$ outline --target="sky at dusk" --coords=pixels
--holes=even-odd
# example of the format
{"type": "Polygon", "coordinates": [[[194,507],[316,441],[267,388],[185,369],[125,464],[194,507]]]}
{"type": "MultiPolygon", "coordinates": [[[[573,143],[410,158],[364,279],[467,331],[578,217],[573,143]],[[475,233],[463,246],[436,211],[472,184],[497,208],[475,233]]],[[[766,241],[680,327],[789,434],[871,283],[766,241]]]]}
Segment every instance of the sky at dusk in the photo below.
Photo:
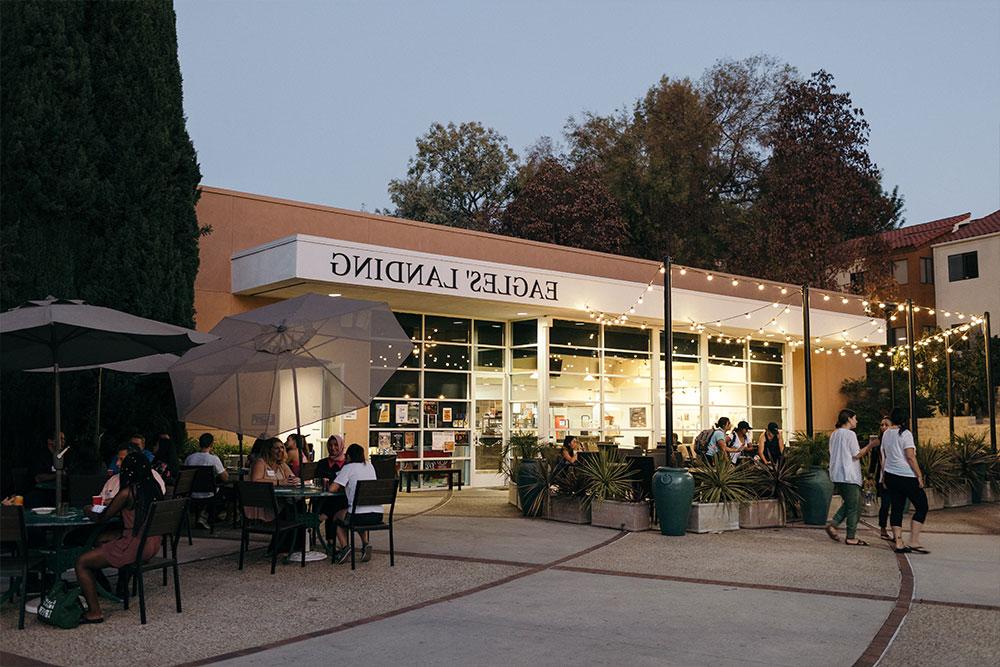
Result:
{"type": "Polygon", "coordinates": [[[383,2],[175,0],[188,129],[197,148],[204,184],[352,209],[388,207],[387,182],[404,174],[416,140],[434,122],[478,121],[499,131],[519,155],[541,136],[560,137],[567,118],[588,111],[604,114],[632,103],[662,76],[697,78],[717,60],[767,53],[791,64],[804,75],[825,68],[864,111],[871,126],[870,154],[882,169],[886,190],[897,184],[906,201],[905,222],[912,224],[967,211],[978,217],[1000,208],[1000,1],[825,2],[753,1],[742,2],[438,1],[383,2]]]}

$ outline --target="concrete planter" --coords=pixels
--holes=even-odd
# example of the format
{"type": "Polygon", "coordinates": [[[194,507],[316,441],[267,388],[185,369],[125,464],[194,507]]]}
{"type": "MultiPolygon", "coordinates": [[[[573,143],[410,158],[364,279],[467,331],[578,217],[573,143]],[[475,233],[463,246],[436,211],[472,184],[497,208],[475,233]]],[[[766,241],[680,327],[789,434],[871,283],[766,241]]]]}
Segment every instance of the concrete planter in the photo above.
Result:
{"type": "Polygon", "coordinates": [[[785,525],[785,513],[780,501],[775,498],[755,501],[739,507],[739,528],[764,528],[781,527],[785,525]]]}
{"type": "Polygon", "coordinates": [[[736,530],[740,529],[739,505],[735,503],[692,503],[688,526],[688,532],[701,533],[718,532],[736,530]]]}
{"type": "Polygon", "coordinates": [[[549,501],[549,505],[547,518],[551,520],[559,521],[577,524],[587,524],[591,522],[591,509],[589,504],[585,503],[582,498],[574,496],[552,496],[549,501]]]}
{"type": "Polygon", "coordinates": [[[965,484],[960,487],[954,488],[949,490],[944,499],[944,507],[949,508],[966,506],[972,503],[972,498],[971,487],[967,484],[965,484]]]}
{"type": "Polygon", "coordinates": [[[925,492],[927,496],[928,504],[928,508],[930,511],[943,509],[945,505],[945,497],[941,492],[933,488],[925,488],[925,492]]]}
{"type": "Polygon", "coordinates": [[[989,482],[988,482],[983,485],[981,500],[982,503],[995,503],[1000,501],[1000,497],[989,482]]]}
{"type": "Polygon", "coordinates": [[[516,480],[509,480],[508,485],[508,500],[509,504],[521,509],[521,502],[518,490],[516,480]]]}
{"type": "Polygon", "coordinates": [[[610,500],[594,500],[591,505],[591,525],[634,532],[650,530],[650,506],[648,502],[629,502],[610,500]]]}

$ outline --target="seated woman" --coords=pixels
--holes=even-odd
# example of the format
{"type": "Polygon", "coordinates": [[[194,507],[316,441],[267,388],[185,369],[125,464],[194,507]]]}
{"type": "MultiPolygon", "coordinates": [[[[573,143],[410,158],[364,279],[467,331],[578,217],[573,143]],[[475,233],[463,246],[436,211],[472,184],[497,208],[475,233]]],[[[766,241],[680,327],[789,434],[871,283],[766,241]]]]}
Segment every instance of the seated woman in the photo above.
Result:
{"type": "Polygon", "coordinates": [[[290,434],[287,438],[284,444],[285,452],[285,462],[294,475],[299,475],[301,468],[302,457],[299,442],[299,437],[295,434],[290,434]]]}
{"type": "MultiPolygon", "coordinates": [[[[163,498],[163,493],[159,484],[153,476],[148,460],[141,452],[131,452],[123,459],[119,476],[121,489],[104,512],[95,514],[90,507],[86,508],[88,516],[97,523],[103,523],[112,517],[121,515],[124,526],[118,537],[102,536],[102,542],[95,548],[83,554],[78,558],[75,568],[77,578],[87,603],[88,608],[81,619],[81,623],[100,623],[104,620],[96,589],[96,574],[105,567],[121,568],[131,564],[135,561],[145,522],[149,514],[152,503],[163,498]]],[[[146,561],[153,557],[160,548],[161,536],[148,536],[141,558],[146,561]]]]}
{"type": "MultiPolygon", "coordinates": [[[[328,437],[327,446],[328,456],[317,463],[315,479],[323,485],[324,490],[329,491],[335,480],[337,474],[346,463],[346,450],[344,438],[336,434],[328,437]]],[[[348,507],[347,499],[341,495],[324,499],[320,511],[320,519],[325,522],[326,540],[335,540],[335,530],[333,517],[341,510],[348,507]]]]}
{"type": "Polygon", "coordinates": [[[289,467],[284,461],[285,453],[285,445],[277,438],[272,438],[267,441],[269,445],[261,457],[256,458],[251,469],[251,482],[266,482],[277,485],[289,485],[297,483],[297,479],[289,467]]]}
{"type": "MultiPolygon", "coordinates": [[[[355,525],[373,525],[383,522],[383,506],[366,506],[354,507],[354,499],[358,481],[377,479],[374,467],[365,460],[364,449],[357,443],[348,446],[346,453],[347,462],[337,475],[329,490],[335,492],[344,489],[349,507],[340,510],[333,516],[333,520],[344,521],[350,509],[353,509],[355,525]]],[[[334,556],[334,562],[343,564],[350,556],[350,538],[345,527],[338,524],[336,542],[337,550],[334,556]]],[[[372,548],[368,540],[369,536],[368,531],[361,531],[362,547],[361,562],[367,562],[371,559],[372,548]]]]}

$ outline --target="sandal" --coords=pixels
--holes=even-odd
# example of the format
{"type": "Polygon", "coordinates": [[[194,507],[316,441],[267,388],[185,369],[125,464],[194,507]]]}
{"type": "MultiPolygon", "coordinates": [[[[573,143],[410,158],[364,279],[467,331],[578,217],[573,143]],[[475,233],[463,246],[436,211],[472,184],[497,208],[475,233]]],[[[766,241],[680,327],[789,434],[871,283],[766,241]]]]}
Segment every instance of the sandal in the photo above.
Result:
{"type": "Polygon", "coordinates": [[[78,622],[81,624],[99,624],[104,622],[104,617],[93,618],[89,618],[83,614],[78,622]]]}
{"type": "Polygon", "coordinates": [[[909,553],[911,552],[911,548],[907,546],[905,546],[901,548],[893,548],[893,551],[898,554],[902,554],[909,553]]]}
{"type": "Polygon", "coordinates": [[[835,528],[831,524],[827,524],[825,528],[825,532],[832,540],[836,542],[841,542],[835,528]]]}
{"type": "Polygon", "coordinates": [[[888,533],[881,533],[879,537],[883,540],[887,541],[894,542],[895,538],[891,535],[888,533]]]}
{"type": "Polygon", "coordinates": [[[845,545],[850,546],[871,546],[865,541],[857,538],[855,542],[847,542],[845,539],[845,545]]]}
{"type": "Polygon", "coordinates": [[[921,546],[909,546],[905,548],[907,548],[910,552],[920,554],[928,554],[931,552],[925,548],[921,546]]]}

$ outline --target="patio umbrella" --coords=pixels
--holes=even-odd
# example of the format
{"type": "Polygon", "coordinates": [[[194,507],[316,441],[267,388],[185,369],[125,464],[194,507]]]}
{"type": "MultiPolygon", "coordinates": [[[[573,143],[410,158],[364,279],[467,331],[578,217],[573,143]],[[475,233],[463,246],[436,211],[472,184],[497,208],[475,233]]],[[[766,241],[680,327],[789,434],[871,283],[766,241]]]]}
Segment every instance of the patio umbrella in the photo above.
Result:
{"type": "MultiPolygon", "coordinates": [[[[162,353],[180,354],[199,344],[214,340],[214,336],[136,316],[112,309],[87,304],[80,300],[60,299],[50,296],[43,300],[31,301],[0,314],[0,366],[5,370],[25,370],[50,367],[53,373],[54,397],[54,443],[61,443],[61,407],[59,387],[59,369],[120,362],[162,353]]],[[[53,456],[56,473],[56,506],[62,505],[62,445],[57,444],[53,456]]]]}
{"type": "Polygon", "coordinates": [[[226,318],[210,331],[220,339],[185,353],[169,370],[180,419],[235,432],[239,436],[242,469],[242,435],[272,435],[293,430],[300,433],[302,426],[366,406],[412,351],[413,345],[386,304],[309,294],[226,318]],[[310,395],[321,394],[309,415],[304,415],[300,405],[299,386],[305,382],[312,387],[310,395]]]}

